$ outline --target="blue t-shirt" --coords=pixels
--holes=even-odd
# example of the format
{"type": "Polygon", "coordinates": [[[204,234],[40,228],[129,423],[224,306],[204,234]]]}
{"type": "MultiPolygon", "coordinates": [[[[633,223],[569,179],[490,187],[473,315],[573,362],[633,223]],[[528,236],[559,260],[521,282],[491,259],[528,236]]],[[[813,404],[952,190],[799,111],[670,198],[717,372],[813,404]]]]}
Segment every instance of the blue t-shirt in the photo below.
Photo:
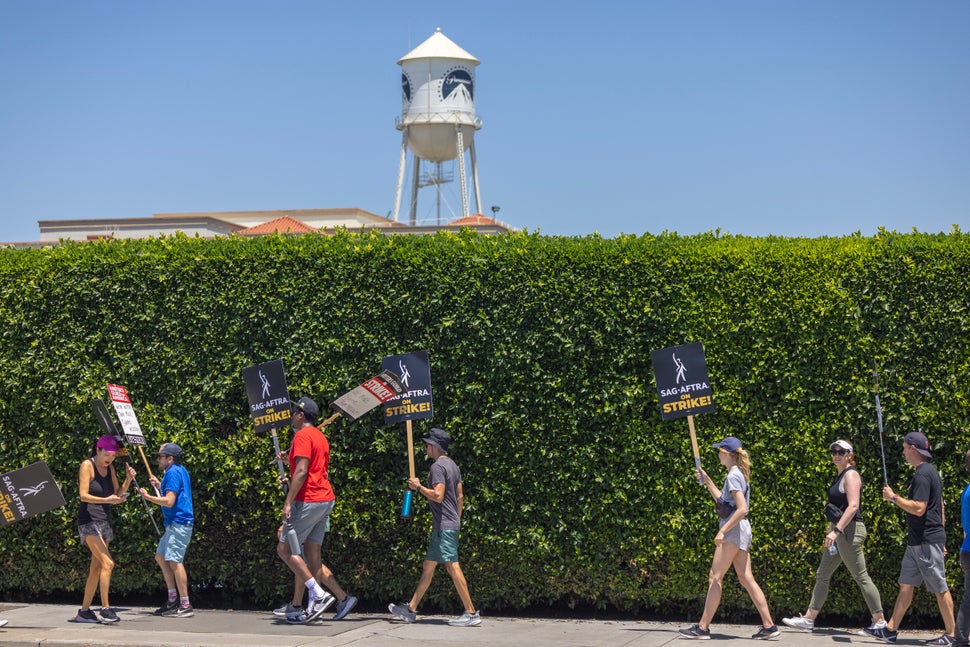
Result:
{"type": "Polygon", "coordinates": [[[970,485],[968,485],[963,492],[961,499],[961,521],[965,536],[964,540],[961,546],[961,551],[970,552],[970,485]]]}
{"type": "Polygon", "coordinates": [[[160,490],[163,497],[168,492],[174,492],[176,496],[175,504],[171,507],[162,506],[164,525],[167,526],[173,522],[186,525],[193,525],[194,519],[191,484],[189,475],[186,469],[180,464],[173,464],[164,474],[160,484],[160,490]]]}

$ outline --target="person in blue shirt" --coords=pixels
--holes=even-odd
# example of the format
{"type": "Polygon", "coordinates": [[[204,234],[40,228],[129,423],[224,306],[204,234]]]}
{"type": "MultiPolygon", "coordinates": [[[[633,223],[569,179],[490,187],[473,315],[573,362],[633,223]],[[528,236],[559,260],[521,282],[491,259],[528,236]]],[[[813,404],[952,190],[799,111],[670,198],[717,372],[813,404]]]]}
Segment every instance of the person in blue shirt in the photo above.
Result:
{"type": "MultiPolygon", "coordinates": [[[[187,548],[192,536],[194,521],[191,481],[188,472],[182,464],[182,450],[179,445],[169,442],[160,447],[157,458],[159,470],[164,472],[161,481],[154,477],[150,478],[150,484],[160,492],[161,496],[154,496],[144,488],[139,489],[140,494],[146,501],[162,506],[165,532],[159,542],[155,558],[162,572],[167,588],[167,601],[153,613],[160,616],[191,617],[194,613],[189,598],[187,574],[183,563],[187,548]]],[[[128,469],[134,471],[129,464],[128,469]]]]}
{"type": "MultiPolygon", "coordinates": [[[[956,638],[958,643],[966,644],[970,635],[970,484],[968,484],[961,495],[961,519],[964,536],[960,551],[960,562],[964,575],[964,592],[959,607],[956,622],[956,638]]],[[[965,454],[965,468],[970,473],[970,450],[965,454]]]]}

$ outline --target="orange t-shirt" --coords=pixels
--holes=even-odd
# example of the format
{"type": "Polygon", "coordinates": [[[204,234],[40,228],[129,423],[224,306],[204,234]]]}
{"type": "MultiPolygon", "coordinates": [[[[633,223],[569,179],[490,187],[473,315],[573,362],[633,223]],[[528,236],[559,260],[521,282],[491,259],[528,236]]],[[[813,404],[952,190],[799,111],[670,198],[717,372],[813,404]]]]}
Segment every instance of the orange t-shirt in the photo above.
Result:
{"type": "Polygon", "coordinates": [[[329,442],[321,430],[314,426],[306,425],[294,435],[289,452],[290,474],[294,474],[297,458],[309,458],[308,473],[303,485],[294,498],[295,501],[312,502],[321,502],[335,500],[335,495],[327,475],[329,463],[329,442]]]}

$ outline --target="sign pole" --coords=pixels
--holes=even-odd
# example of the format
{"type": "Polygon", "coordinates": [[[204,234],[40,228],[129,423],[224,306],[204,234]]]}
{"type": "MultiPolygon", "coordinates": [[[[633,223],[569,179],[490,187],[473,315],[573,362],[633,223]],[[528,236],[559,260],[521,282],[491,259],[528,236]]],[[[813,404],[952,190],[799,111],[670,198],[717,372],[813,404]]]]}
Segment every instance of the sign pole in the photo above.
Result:
{"type": "Polygon", "coordinates": [[[413,447],[414,442],[413,439],[412,422],[410,419],[406,421],[407,449],[407,453],[409,465],[409,477],[413,479],[416,477],[414,452],[413,447]]]}
{"type": "MultiPolygon", "coordinates": [[[[416,478],[413,445],[413,439],[412,422],[409,418],[406,422],[407,446],[406,444],[409,467],[409,475],[411,479],[416,478]]],[[[400,517],[404,519],[410,519],[413,514],[413,492],[409,487],[405,489],[400,513],[400,517]]]]}
{"type": "Polygon", "coordinates": [[[880,442],[880,451],[882,459],[882,466],[884,477],[884,484],[888,486],[888,478],[886,466],[884,445],[883,438],[883,421],[879,390],[878,375],[875,359],[873,362],[874,368],[873,372],[875,401],[880,442]]]}
{"type": "Polygon", "coordinates": [[[701,464],[699,455],[699,451],[694,424],[693,415],[688,415],[687,417],[689,428],[695,466],[698,472],[698,480],[702,485],[704,482],[703,477],[700,473],[701,469],[701,464]]]}
{"type": "Polygon", "coordinates": [[[281,484],[284,495],[288,494],[289,486],[283,479],[285,475],[283,461],[279,457],[281,453],[281,449],[276,427],[275,426],[270,429],[275,452],[277,457],[276,460],[279,476],[281,480],[281,484]]]}

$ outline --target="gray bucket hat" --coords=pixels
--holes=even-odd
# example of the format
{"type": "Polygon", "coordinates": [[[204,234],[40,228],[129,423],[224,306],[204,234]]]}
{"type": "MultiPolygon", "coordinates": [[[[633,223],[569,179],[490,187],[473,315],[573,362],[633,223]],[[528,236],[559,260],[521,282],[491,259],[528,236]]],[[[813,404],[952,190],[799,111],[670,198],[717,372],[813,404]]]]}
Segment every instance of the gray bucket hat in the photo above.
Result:
{"type": "Polygon", "coordinates": [[[439,428],[435,427],[430,429],[428,436],[422,439],[422,442],[436,447],[447,454],[451,439],[450,434],[439,428]]]}

